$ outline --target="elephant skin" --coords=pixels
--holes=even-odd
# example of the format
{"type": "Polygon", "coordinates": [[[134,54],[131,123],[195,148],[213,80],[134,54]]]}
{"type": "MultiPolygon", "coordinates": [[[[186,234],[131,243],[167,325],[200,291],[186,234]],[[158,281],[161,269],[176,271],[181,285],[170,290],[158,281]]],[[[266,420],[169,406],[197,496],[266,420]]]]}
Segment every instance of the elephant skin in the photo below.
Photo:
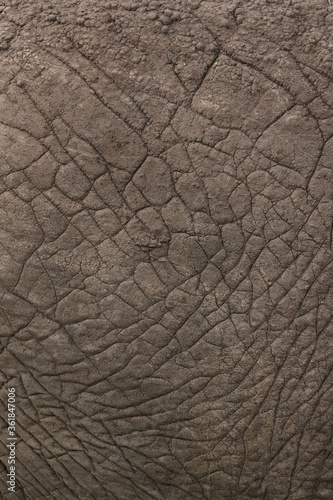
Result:
{"type": "Polygon", "coordinates": [[[332,82],[332,7],[328,0],[239,0],[151,0],[139,1],[60,0],[53,4],[39,0],[10,0],[0,7],[0,241],[1,297],[0,308],[2,413],[1,498],[7,500],[331,500],[333,496],[332,423],[333,419],[332,228],[333,87],[332,82]],[[8,491],[7,388],[16,388],[16,492],[8,491]]]}

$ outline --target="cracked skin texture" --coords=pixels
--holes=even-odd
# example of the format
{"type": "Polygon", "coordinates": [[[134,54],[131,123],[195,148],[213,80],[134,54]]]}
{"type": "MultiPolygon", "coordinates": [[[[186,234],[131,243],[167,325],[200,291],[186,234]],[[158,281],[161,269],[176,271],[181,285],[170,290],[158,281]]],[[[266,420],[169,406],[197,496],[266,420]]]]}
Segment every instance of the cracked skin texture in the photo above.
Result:
{"type": "Polygon", "coordinates": [[[9,1],[0,8],[0,166],[1,372],[2,396],[1,499],[12,499],[6,485],[6,387],[17,388],[17,453],[16,498],[21,500],[192,500],[329,500],[333,499],[332,426],[332,331],[332,209],[333,103],[331,58],[333,7],[326,1],[208,1],[192,0],[120,2],[62,0],[58,2],[9,1]]]}

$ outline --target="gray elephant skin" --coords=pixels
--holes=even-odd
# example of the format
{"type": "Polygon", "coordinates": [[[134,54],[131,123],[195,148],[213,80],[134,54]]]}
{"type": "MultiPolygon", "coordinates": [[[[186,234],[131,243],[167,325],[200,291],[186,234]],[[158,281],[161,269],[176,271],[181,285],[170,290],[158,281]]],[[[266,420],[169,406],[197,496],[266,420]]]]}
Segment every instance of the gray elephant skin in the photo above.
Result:
{"type": "Polygon", "coordinates": [[[0,8],[0,193],[1,475],[1,497],[5,500],[331,500],[333,496],[332,423],[333,419],[332,182],[333,134],[332,34],[333,8],[328,0],[210,0],[127,1],[63,0],[53,3],[37,0],[7,0],[0,8]],[[8,489],[8,444],[7,392],[14,387],[16,400],[15,492],[8,489]]]}

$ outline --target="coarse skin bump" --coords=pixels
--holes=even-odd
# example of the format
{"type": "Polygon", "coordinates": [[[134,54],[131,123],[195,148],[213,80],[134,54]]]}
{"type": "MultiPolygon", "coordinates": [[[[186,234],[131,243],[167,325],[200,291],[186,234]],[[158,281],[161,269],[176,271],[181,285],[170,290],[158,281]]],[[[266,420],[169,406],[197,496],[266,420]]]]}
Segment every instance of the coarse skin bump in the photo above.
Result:
{"type": "Polygon", "coordinates": [[[329,0],[140,0],[61,0],[52,3],[39,0],[9,0],[0,5],[0,331],[2,347],[0,353],[2,435],[0,497],[6,500],[173,500],[332,500],[333,336],[332,173],[333,141],[332,32],[333,6],[329,0]],[[7,489],[8,457],[7,423],[7,388],[15,388],[15,430],[15,495],[7,489]]]}

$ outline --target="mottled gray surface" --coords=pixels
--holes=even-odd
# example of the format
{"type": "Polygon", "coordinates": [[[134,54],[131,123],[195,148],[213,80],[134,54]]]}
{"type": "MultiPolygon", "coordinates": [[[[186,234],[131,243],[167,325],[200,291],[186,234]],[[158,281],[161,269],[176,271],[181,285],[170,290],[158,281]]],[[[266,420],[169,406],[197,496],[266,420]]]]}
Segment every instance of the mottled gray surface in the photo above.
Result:
{"type": "Polygon", "coordinates": [[[37,0],[7,1],[0,9],[0,167],[1,409],[1,498],[33,500],[316,500],[333,499],[332,422],[333,418],[332,227],[333,90],[332,86],[333,6],[325,0],[217,0],[129,1],[63,0],[53,3],[37,0]],[[6,492],[6,388],[15,386],[17,394],[17,495],[6,492]]]}

